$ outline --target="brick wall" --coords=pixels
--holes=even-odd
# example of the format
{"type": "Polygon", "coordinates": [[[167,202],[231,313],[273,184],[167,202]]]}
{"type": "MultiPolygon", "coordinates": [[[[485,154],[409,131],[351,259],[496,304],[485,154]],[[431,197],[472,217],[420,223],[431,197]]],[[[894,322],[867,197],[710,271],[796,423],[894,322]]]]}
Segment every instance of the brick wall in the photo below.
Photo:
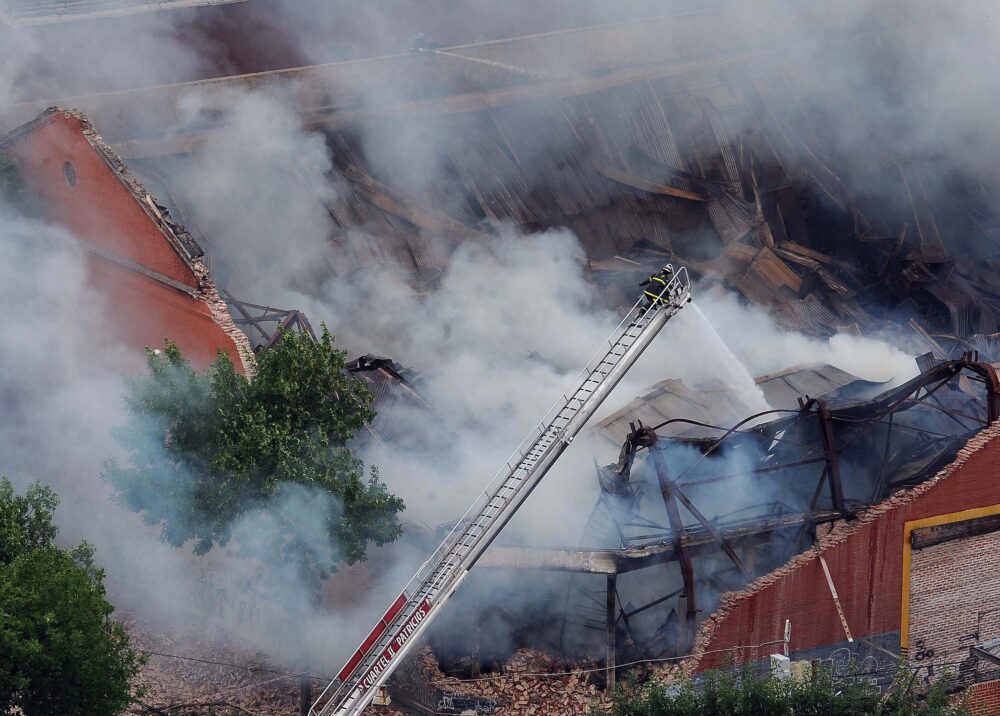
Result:
{"type": "Polygon", "coordinates": [[[219,349],[226,351],[239,371],[243,366],[236,345],[217,325],[208,307],[204,303],[174,289],[98,258],[92,258],[89,266],[91,283],[107,298],[108,306],[115,306],[113,314],[108,316],[106,328],[109,334],[126,345],[142,351],[147,347],[162,348],[166,337],[177,344],[195,368],[204,369],[213,362],[219,349]]]}
{"type": "MultiPolygon", "coordinates": [[[[995,425],[973,438],[951,465],[923,485],[884,501],[853,521],[840,526],[817,544],[828,564],[853,637],[877,637],[883,646],[900,630],[902,618],[904,526],[909,521],[1000,504],[1000,426],[995,425]]],[[[776,646],[732,651],[733,647],[781,640],[786,618],[792,622],[791,650],[793,654],[843,642],[846,637],[814,548],[778,570],[757,580],[745,591],[725,596],[719,609],[703,622],[696,644],[696,655],[685,664],[689,671],[720,667],[730,658],[743,661],[765,658],[776,646]]]]}
{"type": "Polygon", "coordinates": [[[16,159],[30,191],[40,198],[41,209],[45,218],[70,230],[76,238],[109,252],[126,258],[194,288],[198,286],[197,278],[113,169],[87,139],[81,119],[69,113],[56,112],[6,150],[16,159]]]}
{"type": "Polygon", "coordinates": [[[933,664],[938,672],[946,668],[959,672],[978,669],[975,660],[970,658],[970,647],[976,643],[1000,637],[1000,617],[996,597],[1000,592],[1000,571],[987,564],[994,561],[1000,552],[1000,531],[968,538],[955,540],[912,551],[909,586],[909,658],[921,666],[933,664]]]}
{"type": "MultiPolygon", "coordinates": [[[[15,158],[28,187],[35,197],[43,219],[66,228],[87,249],[90,282],[107,300],[106,325],[110,336],[138,352],[162,346],[165,338],[175,341],[196,368],[207,368],[220,349],[230,355],[238,370],[247,371],[250,349],[247,338],[236,328],[201,261],[193,253],[201,253],[186,234],[183,242],[154,206],[154,202],[81,115],[56,109],[0,139],[0,150],[15,158]]],[[[112,369],[133,368],[133,362],[112,369]]],[[[81,311],[93,311],[93,306],[80,306],[81,311]]],[[[90,344],[79,349],[93,351],[96,347],[90,344]]]]}
{"type": "Polygon", "coordinates": [[[973,685],[964,693],[966,703],[972,716],[995,716],[1000,713],[1000,679],[973,685]]]}

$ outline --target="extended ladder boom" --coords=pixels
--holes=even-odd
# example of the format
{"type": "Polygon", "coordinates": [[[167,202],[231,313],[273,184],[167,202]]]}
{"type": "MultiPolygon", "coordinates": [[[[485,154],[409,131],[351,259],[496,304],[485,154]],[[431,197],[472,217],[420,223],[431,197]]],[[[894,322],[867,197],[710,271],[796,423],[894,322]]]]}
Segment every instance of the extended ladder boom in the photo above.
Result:
{"type": "Polygon", "coordinates": [[[578,376],[572,386],[525,439],[437,549],[420,568],[340,672],[312,706],[310,716],[354,716],[360,713],[467,575],[470,569],[589,419],[669,319],[690,300],[690,287],[686,268],[675,271],[667,265],[671,276],[651,307],[643,308],[644,299],[640,299],[578,376]]]}

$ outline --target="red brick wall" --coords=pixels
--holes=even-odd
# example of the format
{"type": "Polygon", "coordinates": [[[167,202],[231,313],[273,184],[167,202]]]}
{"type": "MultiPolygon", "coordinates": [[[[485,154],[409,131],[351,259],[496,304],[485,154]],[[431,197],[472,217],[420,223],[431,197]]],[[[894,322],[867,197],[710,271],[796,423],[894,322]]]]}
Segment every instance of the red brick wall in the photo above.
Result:
{"type": "Polygon", "coordinates": [[[90,260],[90,281],[108,298],[108,304],[115,307],[113,315],[108,316],[107,328],[115,338],[138,350],[143,350],[147,347],[162,348],[166,337],[176,343],[195,368],[204,369],[214,361],[219,348],[229,354],[238,370],[243,370],[235,343],[215,324],[207,305],[175,289],[99,258],[95,257],[90,260]]]}
{"type": "MultiPolygon", "coordinates": [[[[824,553],[853,637],[898,632],[901,622],[903,542],[904,522],[1000,503],[1000,438],[1000,428],[993,427],[974,438],[945,473],[905,495],[889,499],[852,524],[844,525],[823,541],[824,553]]],[[[772,646],[735,652],[727,651],[732,646],[753,645],[781,639],[786,618],[792,620],[791,651],[797,651],[843,642],[846,638],[815,550],[811,550],[783,568],[757,581],[747,591],[726,597],[720,609],[703,623],[696,649],[701,656],[690,661],[689,668],[700,669],[721,667],[732,654],[739,661],[763,658],[780,647],[772,646]]]]}
{"type": "Polygon", "coordinates": [[[966,702],[972,716],[995,716],[1000,713],[1000,679],[973,685],[965,692],[966,702]]]}
{"type": "MultiPolygon", "coordinates": [[[[30,190],[36,195],[44,219],[67,228],[80,241],[164,275],[197,291],[201,288],[199,280],[152,217],[144,209],[114,168],[88,140],[83,122],[76,116],[58,110],[3,150],[15,158],[30,190]],[[65,163],[72,165],[75,181],[68,181],[65,163]]],[[[202,295],[192,295],[92,252],[90,260],[90,282],[106,299],[109,309],[106,324],[111,336],[138,351],[162,346],[166,337],[174,341],[197,368],[208,367],[220,349],[229,354],[240,371],[244,368],[236,345],[214,318],[202,295]]],[[[93,310],[88,306],[80,306],[81,311],[93,310]]]]}
{"type": "Polygon", "coordinates": [[[68,228],[77,238],[136,262],[193,287],[198,287],[197,278],[169,243],[157,225],[85,136],[80,118],[57,111],[50,119],[6,150],[16,159],[28,186],[41,200],[41,209],[46,219],[68,228]],[[69,161],[76,176],[75,185],[70,186],[64,167],[69,161]]]}

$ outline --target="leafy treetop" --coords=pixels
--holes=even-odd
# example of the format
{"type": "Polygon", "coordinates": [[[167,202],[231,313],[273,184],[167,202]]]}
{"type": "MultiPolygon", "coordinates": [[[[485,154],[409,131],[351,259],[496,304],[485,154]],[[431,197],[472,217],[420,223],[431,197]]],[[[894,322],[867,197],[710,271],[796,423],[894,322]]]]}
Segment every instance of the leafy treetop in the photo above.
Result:
{"type": "Polygon", "coordinates": [[[124,628],[110,619],[114,607],[106,600],[102,571],[94,565],[94,549],[84,542],[71,551],[58,548],[54,542],[57,531],[52,519],[58,500],[52,489],[35,483],[22,496],[15,493],[9,480],[0,477],[0,713],[22,713],[28,716],[105,716],[121,712],[132,703],[131,685],[143,661],[131,647],[124,628]]]}
{"type": "Polygon", "coordinates": [[[129,454],[128,466],[109,461],[104,472],[121,502],[161,526],[164,539],[177,547],[193,539],[195,553],[205,553],[214,545],[227,545],[237,526],[252,522],[253,539],[237,541],[267,546],[265,558],[298,564],[315,585],[342,561],[353,563],[365,559],[368,542],[383,545],[402,534],[396,515],[403,510],[403,501],[389,493],[373,466],[369,475],[348,445],[359,429],[374,417],[368,388],[344,373],[345,353],[334,349],[334,339],[325,327],[318,343],[288,331],[276,345],[258,355],[256,374],[249,378],[237,372],[229,356],[220,352],[213,366],[203,374],[193,370],[176,345],[168,341],[164,351],[149,351],[149,373],[131,381],[126,401],[131,420],[116,435],[129,454]]]}

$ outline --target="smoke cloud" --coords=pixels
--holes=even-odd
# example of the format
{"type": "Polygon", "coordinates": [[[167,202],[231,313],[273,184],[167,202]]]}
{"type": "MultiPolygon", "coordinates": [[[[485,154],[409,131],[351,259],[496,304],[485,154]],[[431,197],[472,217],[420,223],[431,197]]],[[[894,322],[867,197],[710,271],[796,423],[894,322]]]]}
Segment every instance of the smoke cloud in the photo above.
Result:
{"type": "MultiPolygon", "coordinates": [[[[221,284],[250,301],[304,309],[315,323],[326,321],[350,350],[387,355],[418,372],[418,388],[434,409],[434,419],[397,405],[383,416],[405,440],[406,449],[365,444],[364,456],[408,505],[407,520],[435,527],[461,514],[509,452],[554,401],[618,320],[586,278],[584,249],[570,230],[556,227],[529,233],[504,225],[491,237],[458,243],[426,236],[430,249],[447,256],[443,273],[430,289],[415,290],[383,261],[360,261],[371,241],[363,232],[337,234],[328,210],[345,189],[333,176],[338,157],[323,135],[303,128],[286,95],[234,93],[207,144],[168,171],[169,189],[184,204],[221,284]]],[[[6,212],[0,219],[0,298],[12,315],[33,317],[0,347],[0,395],[18,418],[0,426],[5,469],[22,481],[37,475],[52,481],[63,498],[60,514],[65,538],[94,541],[118,603],[165,620],[192,620],[202,604],[196,576],[210,568],[214,586],[255,584],[259,565],[216,552],[202,562],[165,546],[134,516],[114,505],[98,476],[101,461],[116,454],[108,430],[123,421],[121,377],[103,368],[109,363],[140,371],[142,363],[103,334],[100,315],[113,312],[86,284],[86,264],[65,234],[6,212]],[[71,308],[92,306],[85,321],[71,308]]],[[[868,27],[891,11],[892,3],[854,2],[839,8],[835,35],[812,5],[769,4],[763,10],[791,17],[804,47],[822,48],[829,60],[802,102],[844,165],[905,150],[918,161],[935,161],[942,181],[926,188],[934,197],[950,192],[948,178],[959,173],[988,193],[997,186],[993,118],[1000,93],[989,62],[1000,39],[991,4],[972,0],[941,11],[921,2],[901,11],[873,44],[868,27]],[[864,121],[849,109],[861,104],[872,109],[864,121]]],[[[601,411],[605,415],[659,380],[678,377],[691,387],[719,379],[737,391],[751,413],[763,406],[750,377],[800,363],[827,362],[867,379],[903,381],[915,371],[911,357],[890,342],[846,334],[821,341],[780,330],[765,313],[724,292],[695,289],[697,307],[678,314],[601,411]]],[[[7,56],[0,70],[0,103],[188,79],[219,71],[218,54],[203,37],[176,38],[177,19],[157,14],[136,19],[129,39],[89,32],[0,30],[7,56]]],[[[505,533],[505,540],[562,546],[575,542],[598,495],[592,460],[612,462],[604,444],[580,438],[505,533]]],[[[359,127],[360,146],[381,175],[395,177],[402,189],[427,202],[438,196],[446,156],[463,148],[451,125],[391,123],[359,127]]],[[[420,559],[416,549],[401,544],[374,552],[370,566],[347,569],[328,585],[338,610],[308,617],[309,634],[338,634],[340,645],[318,653],[332,662],[338,659],[420,559]],[[352,583],[367,584],[379,596],[367,598],[352,583]]],[[[338,53],[324,46],[326,32],[340,22],[344,4],[276,3],[302,56],[320,61],[338,53]]],[[[627,19],[663,9],[660,3],[631,3],[619,12],[595,2],[576,4],[563,15],[517,3],[496,14],[536,15],[545,29],[627,19]]],[[[405,51],[408,33],[393,18],[394,8],[369,5],[362,10],[373,51],[405,51]]],[[[259,618],[252,630],[229,611],[219,621],[282,658],[295,656],[295,647],[273,637],[286,631],[278,611],[259,618]]],[[[449,42],[495,37],[478,2],[476,11],[438,19],[449,42]]],[[[289,587],[274,600],[289,613],[306,613],[294,575],[281,575],[289,587]]],[[[859,172],[851,186],[890,207],[901,199],[882,193],[875,178],[859,172]]],[[[183,99],[183,113],[193,128],[214,110],[196,93],[183,99]]],[[[563,76],[583,75],[584,59],[561,56],[548,64],[563,76]]],[[[533,153],[518,157],[529,174],[550,147],[541,140],[533,153]]],[[[381,87],[361,87],[368,105],[394,100],[381,87]]],[[[535,591],[523,605],[534,613],[541,601],[535,591]]],[[[254,514],[236,532],[253,535],[254,514]]],[[[525,116],[517,125],[530,133],[533,118],[525,116]]]]}

